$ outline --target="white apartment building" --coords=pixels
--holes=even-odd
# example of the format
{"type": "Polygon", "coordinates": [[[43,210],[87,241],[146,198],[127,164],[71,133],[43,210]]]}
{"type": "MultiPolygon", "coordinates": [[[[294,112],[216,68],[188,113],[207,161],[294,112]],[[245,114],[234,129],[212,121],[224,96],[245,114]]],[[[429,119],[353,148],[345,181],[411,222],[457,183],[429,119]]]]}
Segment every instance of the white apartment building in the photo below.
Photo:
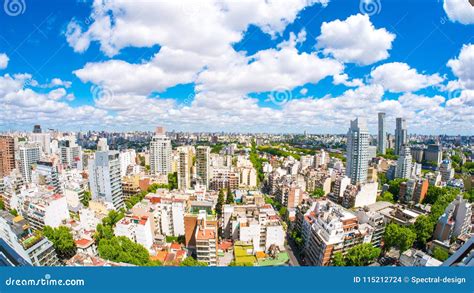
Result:
{"type": "Polygon", "coordinates": [[[136,163],[136,151],[133,149],[127,149],[129,150],[124,150],[119,153],[120,168],[121,172],[121,177],[123,177],[127,175],[127,170],[129,166],[134,166],[136,163]]]}
{"type": "Polygon", "coordinates": [[[115,209],[119,209],[124,206],[124,201],[121,182],[120,170],[119,153],[116,151],[100,151],[95,153],[95,157],[89,160],[88,169],[89,167],[89,184],[92,195],[92,199],[96,201],[103,201],[111,203],[115,209]]]}
{"type": "Polygon", "coordinates": [[[39,144],[26,144],[19,147],[18,151],[19,153],[19,168],[21,173],[23,177],[26,182],[32,182],[32,166],[38,162],[40,158],[40,148],[39,144]]]}
{"type": "Polygon", "coordinates": [[[171,141],[165,134],[164,129],[163,129],[153,137],[150,143],[150,172],[153,174],[160,173],[166,175],[172,171],[171,161],[172,151],[171,141]]]}
{"type": "Polygon", "coordinates": [[[145,248],[150,249],[153,244],[153,237],[150,218],[146,216],[139,217],[137,216],[133,216],[129,217],[126,217],[120,220],[116,225],[114,229],[115,236],[124,236],[135,242],[140,244],[144,246],[145,248]]]}
{"type": "Polygon", "coordinates": [[[369,135],[366,123],[364,119],[358,118],[352,121],[347,136],[347,151],[346,174],[348,176],[351,178],[351,184],[365,183],[367,181],[368,163],[369,158],[368,157],[369,135]]]}
{"type": "Polygon", "coordinates": [[[261,207],[257,207],[256,205],[243,205],[239,206],[225,205],[223,217],[224,221],[224,237],[231,238],[236,241],[244,241],[252,244],[254,252],[261,251],[267,251],[271,245],[275,245],[284,250],[284,245],[285,233],[279,218],[271,205],[265,205],[261,207]]]}

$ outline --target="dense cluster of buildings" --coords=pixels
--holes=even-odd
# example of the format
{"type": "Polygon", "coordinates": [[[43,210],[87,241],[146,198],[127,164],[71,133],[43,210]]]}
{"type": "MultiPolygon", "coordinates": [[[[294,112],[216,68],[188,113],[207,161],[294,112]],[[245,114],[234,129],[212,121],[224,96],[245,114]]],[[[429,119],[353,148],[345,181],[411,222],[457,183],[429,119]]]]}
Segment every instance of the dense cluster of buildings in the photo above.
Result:
{"type": "MultiPolygon", "coordinates": [[[[443,150],[441,141],[410,139],[405,119],[397,118],[394,136],[387,133],[384,113],[379,113],[377,140],[370,135],[365,120],[360,118],[351,121],[347,136],[316,136],[290,137],[286,135],[202,134],[184,134],[166,131],[159,126],[154,133],[135,133],[131,134],[43,132],[38,124],[33,132],[0,135],[0,199],[3,207],[0,213],[0,259],[12,265],[85,265],[124,266],[131,265],[101,258],[94,236],[98,224],[113,210],[123,212],[123,216],[113,225],[113,235],[125,237],[142,246],[149,252],[150,258],[166,265],[178,265],[188,257],[210,266],[245,265],[296,265],[287,252],[288,235],[298,234],[302,241],[297,250],[298,260],[308,265],[333,265],[334,254],[345,255],[352,247],[367,243],[379,248],[384,245],[383,236],[387,224],[396,223],[402,226],[412,226],[419,216],[429,214],[431,206],[423,204],[430,186],[442,187],[451,186],[465,191],[464,181],[456,177],[450,150],[443,150]],[[40,233],[47,226],[54,228],[66,226],[72,234],[76,247],[76,254],[69,259],[59,259],[51,242],[40,233]],[[378,200],[389,190],[389,184],[380,184],[381,178],[400,179],[396,203],[378,200]],[[315,141],[328,147],[301,153],[288,144],[288,140],[304,145],[315,141]],[[278,152],[268,151],[265,146],[278,145],[278,152]]],[[[436,224],[430,249],[440,247],[453,253],[472,236],[472,205],[459,195],[447,208],[436,224]]],[[[400,261],[405,264],[432,265],[437,264],[428,253],[416,250],[401,252],[400,261]]]]}

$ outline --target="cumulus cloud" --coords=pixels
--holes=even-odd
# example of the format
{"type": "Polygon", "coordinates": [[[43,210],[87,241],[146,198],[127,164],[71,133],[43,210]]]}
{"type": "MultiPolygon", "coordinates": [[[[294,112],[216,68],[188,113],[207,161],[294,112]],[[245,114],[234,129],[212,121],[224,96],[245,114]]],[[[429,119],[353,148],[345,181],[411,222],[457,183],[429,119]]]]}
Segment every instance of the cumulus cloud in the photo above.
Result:
{"type": "Polygon", "coordinates": [[[27,74],[20,74],[12,75],[6,74],[0,77],[0,104],[3,104],[0,108],[0,125],[5,125],[23,127],[27,124],[37,123],[38,121],[47,122],[52,126],[61,126],[68,125],[69,127],[87,125],[91,126],[97,123],[105,122],[108,116],[107,112],[91,106],[86,106],[72,107],[66,102],[58,101],[62,98],[69,98],[64,88],[55,89],[45,93],[39,93],[30,88],[31,75],[27,74]]]}
{"type": "Polygon", "coordinates": [[[458,22],[464,24],[474,24],[474,7],[470,4],[468,0],[444,0],[443,7],[450,20],[454,22],[458,22]]]}
{"type": "Polygon", "coordinates": [[[227,50],[230,44],[237,42],[242,38],[242,33],[251,24],[258,26],[266,33],[273,35],[280,34],[289,23],[293,22],[299,11],[318,2],[326,6],[329,1],[323,0],[268,1],[264,0],[253,1],[249,0],[239,1],[206,0],[202,1],[186,0],[170,1],[146,1],[138,5],[132,1],[125,0],[111,1],[94,0],[92,16],[93,22],[88,28],[83,28],[76,20],[69,23],[66,34],[67,41],[76,52],[83,52],[88,48],[91,42],[99,41],[102,52],[110,56],[117,54],[121,49],[129,46],[138,47],[149,47],[157,44],[175,49],[197,52],[204,55],[208,54],[217,55],[227,50]]]}
{"type": "Polygon", "coordinates": [[[391,92],[411,92],[419,90],[426,87],[438,84],[443,81],[443,78],[439,76],[439,74],[426,75],[418,73],[416,69],[412,68],[406,63],[394,62],[381,65],[372,70],[370,74],[372,83],[380,84],[387,90],[391,92]]]}
{"type": "Polygon", "coordinates": [[[296,43],[295,35],[291,35],[289,41],[283,43],[275,49],[262,50],[251,56],[247,57],[241,55],[236,57],[230,66],[217,68],[210,68],[200,74],[197,80],[199,91],[215,91],[219,92],[226,91],[234,91],[242,93],[261,92],[271,91],[277,88],[286,88],[290,90],[297,86],[309,83],[316,83],[328,76],[339,74],[343,69],[343,65],[333,59],[325,58],[320,58],[314,53],[299,53],[295,47],[296,43]]]}
{"type": "Polygon", "coordinates": [[[317,47],[322,49],[324,54],[334,56],[334,58],[346,63],[355,63],[361,65],[368,65],[389,57],[389,51],[392,47],[392,43],[396,36],[389,32],[384,28],[377,29],[371,22],[368,15],[358,14],[349,17],[345,20],[336,20],[329,22],[323,22],[321,29],[321,34],[317,39],[317,47]]]}
{"type": "Polygon", "coordinates": [[[458,79],[459,86],[468,89],[474,89],[474,44],[463,45],[463,46],[459,55],[457,58],[449,60],[446,66],[450,67],[453,72],[458,79]]]}
{"type": "Polygon", "coordinates": [[[2,53],[0,53],[0,69],[4,69],[8,66],[9,58],[6,54],[2,53]]]}

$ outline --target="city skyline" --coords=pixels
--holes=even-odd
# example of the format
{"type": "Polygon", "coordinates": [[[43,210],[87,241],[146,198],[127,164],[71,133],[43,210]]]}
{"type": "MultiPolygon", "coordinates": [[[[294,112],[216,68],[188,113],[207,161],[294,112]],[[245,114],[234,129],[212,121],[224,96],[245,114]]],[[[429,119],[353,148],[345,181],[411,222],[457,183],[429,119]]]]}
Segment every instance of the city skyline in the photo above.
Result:
{"type": "Polygon", "coordinates": [[[17,13],[4,8],[0,13],[0,19],[5,28],[0,35],[0,132],[15,130],[30,131],[35,123],[47,128],[73,131],[93,129],[111,131],[152,130],[156,124],[176,131],[263,133],[312,133],[345,134],[349,121],[357,117],[366,117],[369,133],[377,134],[378,112],[386,112],[385,127],[388,133],[394,133],[396,116],[406,119],[410,133],[425,134],[472,135],[474,90],[472,28],[474,16],[461,11],[470,9],[468,1],[418,2],[401,7],[392,1],[355,1],[341,5],[341,0],[327,0],[276,2],[179,1],[173,4],[161,2],[135,6],[127,2],[71,1],[42,6],[34,1],[24,1],[25,8],[17,13]],[[74,9],[62,9],[70,4],[74,9]]]}

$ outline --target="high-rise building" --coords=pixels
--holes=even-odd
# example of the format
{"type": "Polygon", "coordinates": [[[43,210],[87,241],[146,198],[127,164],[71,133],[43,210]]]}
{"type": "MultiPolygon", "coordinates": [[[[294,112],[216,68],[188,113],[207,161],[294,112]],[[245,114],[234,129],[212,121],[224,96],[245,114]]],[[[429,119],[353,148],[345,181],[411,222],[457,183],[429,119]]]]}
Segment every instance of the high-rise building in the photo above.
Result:
{"type": "Polygon", "coordinates": [[[472,205],[460,195],[458,195],[457,198],[446,207],[444,214],[439,218],[434,234],[434,239],[442,241],[451,241],[451,240],[471,232],[472,205]]]}
{"type": "Polygon", "coordinates": [[[198,146],[196,149],[196,171],[197,183],[201,184],[206,186],[206,188],[209,188],[210,170],[209,171],[210,163],[210,147],[208,146],[198,146]]]}
{"type": "Polygon", "coordinates": [[[124,150],[120,152],[119,159],[120,159],[121,177],[122,177],[126,176],[128,167],[131,166],[135,165],[136,161],[136,151],[133,149],[127,149],[129,150],[124,150]]]}
{"type": "Polygon", "coordinates": [[[6,242],[7,245],[19,255],[20,255],[22,260],[26,260],[30,264],[34,266],[59,266],[60,264],[52,243],[46,238],[33,232],[28,222],[23,217],[19,216],[15,217],[6,211],[0,211],[0,239],[6,242]]]}
{"type": "Polygon", "coordinates": [[[448,159],[444,160],[443,160],[440,166],[439,170],[441,175],[441,179],[443,182],[447,182],[454,178],[455,171],[453,167],[452,169],[452,165],[450,160],[448,159]]]}
{"type": "Polygon", "coordinates": [[[107,141],[107,138],[99,138],[97,145],[97,150],[100,151],[108,151],[109,149],[107,141]]]}
{"type": "Polygon", "coordinates": [[[34,125],[33,132],[34,133],[42,133],[42,130],[40,125],[34,125]]]}
{"type": "Polygon", "coordinates": [[[395,153],[396,155],[400,155],[401,149],[402,151],[403,146],[407,144],[407,133],[406,120],[402,118],[396,118],[395,140],[395,153]]]}
{"type": "Polygon", "coordinates": [[[13,137],[7,136],[0,136],[0,178],[9,175],[11,171],[15,168],[15,154],[14,141],[13,137]]]}
{"type": "Polygon", "coordinates": [[[74,168],[79,170],[83,170],[82,148],[76,144],[76,139],[72,135],[65,140],[61,142],[61,147],[59,148],[60,152],[61,163],[66,165],[67,168],[74,168]]]}
{"type": "Polygon", "coordinates": [[[150,143],[150,172],[153,174],[160,173],[165,175],[171,172],[172,169],[171,164],[171,155],[172,151],[171,140],[165,135],[165,131],[162,127],[158,127],[155,135],[152,139],[150,143]]]}
{"type": "Polygon", "coordinates": [[[395,178],[405,178],[407,179],[411,177],[412,169],[412,158],[409,146],[405,146],[400,150],[400,154],[398,158],[397,163],[395,178]]]}
{"type": "Polygon", "coordinates": [[[385,154],[386,152],[386,148],[387,142],[386,137],[385,118],[385,113],[380,112],[382,113],[378,113],[378,128],[377,147],[377,152],[381,154],[385,154]]]}
{"type": "Polygon", "coordinates": [[[115,209],[119,209],[124,206],[124,201],[121,183],[120,168],[119,153],[116,151],[101,151],[95,153],[95,158],[89,160],[88,169],[89,167],[89,183],[92,194],[92,199],[111,203],[115,209]]]}
{"type": "Polygon", "coordinates": [[[37,144],[25,144],[19,148],[19,160],[20,158],[19,165],[20,171],[26,183],[27,182],[31,182],[32,166],[38,162],[40,158],[40,146],[37,144]]]}
{"type": "Polygon", "coordinates": [[[51,135],[48,133],[33,133],[29,135],[29,141],[33,143],[37,143],[40,145],[41,149],[44,154],[49,155],[51,152],[51,135]]]}
{"type": "Polygon", "coordinates": [[[347,136],[347,156],[346,175],[351,178],[351,184],[365,183],[367,179],[368,163],[368,157],[369,135],[366,124],[365,120],[358,118],[352,121],[347,136]]]}
{"type": "Polygon", "coordinates": [[[58,168],[53,162],[40,160],[38,161],[34,170],[32,173],[32,181],[39,185],[45,185],[53,188],[54,192],[57,194],[62,194],[61,184],[59,179],[59,175],[58,168]]]}
{"type": "Polygon", "coordinates": [[[191,189],[191,177],[192,171],[193,161],[192,154],[193,156],[193,151],[191,146],[183,146],[178,148],[178,188],[182,190],[191,189]]]}
{"type": "Polygon", "coordinates": [[[437,144],[429,144],[424,152],[424,159],[426,162],[436,164],[436,167],[440,165],[442,161],[442,149],[441,145],[437,144]]]}

